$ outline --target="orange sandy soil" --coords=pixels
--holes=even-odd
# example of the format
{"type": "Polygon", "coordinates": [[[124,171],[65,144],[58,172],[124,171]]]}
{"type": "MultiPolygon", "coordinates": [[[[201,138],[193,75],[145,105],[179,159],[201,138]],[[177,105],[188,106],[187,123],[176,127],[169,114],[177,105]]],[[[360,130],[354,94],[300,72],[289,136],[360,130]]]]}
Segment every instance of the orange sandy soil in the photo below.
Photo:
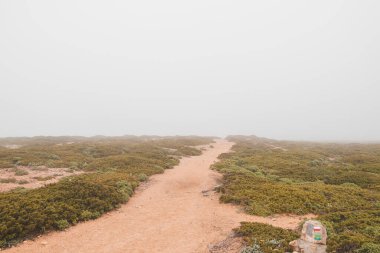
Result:
{"type": "Polygon", "coordinates": [[[229,151],[233,143],[217,139],[214,148],[207,147],[201,156],[187,157],[182,159],[179,165],[172,169],[151,177],[148,183],[141,185],[130,201],[119,209],[102,216],[96,220],[81,223],[62,232],[53,232],[42,236],[33,241],[26,241],[16,247],[5,250],[6,253],[24,252],[33,253],[92,253],[96,252],[107,253],[140,253],[144,252],[155,253],[168,253],[239,252],[241,245],[241,241],[230,237],[232,229],[238,227],[241,221],[252,221],[261,222],[284,228],[295,228],[305,216],[291,216],[261,217],[251,216],[239,211],[238,207],[232,205],[219,203],[219,195],[211,190],[220,183],[221,175],[209,169],[210,165],[216,161],[219,154],[229,151]]]}
{"type": "Polygon", "coordinates": [[[84,172],[78,171],[69,172],[69,168],[47,168],[43,166],[35,167],[20,166],[16,168],[29,172],[27,173],[29,174],[20,176],[15,175],[14,168],[0,169],[0,180],[13,178],[18,181],[15,183],[0,183],[0,192],[4,192],[20,187],[31,189],[41,187],[45,185],[57,182],[62,178],[67,176],[76,175],[84,172]],[[43,179],[47,177],[53,177],[47,181],[43,179]],[[20,181],[27,181],[27,183],[19,184],[20,181]]]}

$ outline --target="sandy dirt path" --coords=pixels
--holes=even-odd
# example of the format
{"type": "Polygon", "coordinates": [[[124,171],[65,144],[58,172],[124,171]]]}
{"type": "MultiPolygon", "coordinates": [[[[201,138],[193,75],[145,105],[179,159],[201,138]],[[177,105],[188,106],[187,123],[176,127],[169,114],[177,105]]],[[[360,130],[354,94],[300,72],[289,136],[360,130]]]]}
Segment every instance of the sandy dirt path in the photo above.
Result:
{"type": "MultiPolygon", "coordinates": [[[[130,201],[119,209],[109,213],[96,220],[81,223],[62,232],[53,232],[40,237],[33,241],[26,241],[18,246],[4,251],[8,253],[20,252],[37,253],[118,253],[133,252],[167,253],[171,252],[192,253],[198,253],[209,252],[210,246],[225,239],[230,234],[232,229],[238,226],[241,221],[254,221],[263,222],[282,227],[294,228],[302,217],[280,216],[273,218],[267,218],[250,216],[240,212],[237,207],[225,204],[220,204],[216,193],[212,191],[205,193],[201,192],[209,190],[219,183],[221,175],[209,169],[210,165],[216,161],[219,154],[229,151],[233,144],[224,140],[217,140],[213,148],[207,148],[201,156],[183,158],[178,166],[162,174],[151,177],[148,183],[139,188],[130,201]]],[[[238,252],[236,248],[231,250],[222,252],[238,252]]]]}

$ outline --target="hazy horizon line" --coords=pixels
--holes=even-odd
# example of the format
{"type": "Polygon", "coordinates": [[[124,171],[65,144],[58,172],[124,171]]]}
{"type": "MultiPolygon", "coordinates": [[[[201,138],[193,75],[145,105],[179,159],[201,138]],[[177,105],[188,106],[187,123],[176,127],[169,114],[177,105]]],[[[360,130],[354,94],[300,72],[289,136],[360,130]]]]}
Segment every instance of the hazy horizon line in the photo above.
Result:
{"type": "Polygon", "coordinates": [[[221,136],[222,135],[213,135],[191,134],[168,134],[170,135],[162,134],[163,135],[157,134],[134,134],[112,135],[103,134],[87,135],[74,135],[66,134],[68,135],[62,134],[64,135],[40,135],[6,136],[0,136],[0,141],[1,139],[32,138],[49,138],[72,137],[92,138],[101,137],[108,137],[112,138],[119,137],[154,137],[192,137],[190,136],[199,137],[210,137],[220,139],[225,139],[231,136],[235,136],[250,137],[254,136],[259,138],[263,138],[271,140],[280,141],[303,142],[331,143],[341,143],[346,144],[353,143],[374,144],[380,143],[380,139],[367,140],[369,139],[315,139],[309,138],[311,139],[305,138],[280,138],[264,136],[260,136],[253,134],[229,134],[221,136]]]}

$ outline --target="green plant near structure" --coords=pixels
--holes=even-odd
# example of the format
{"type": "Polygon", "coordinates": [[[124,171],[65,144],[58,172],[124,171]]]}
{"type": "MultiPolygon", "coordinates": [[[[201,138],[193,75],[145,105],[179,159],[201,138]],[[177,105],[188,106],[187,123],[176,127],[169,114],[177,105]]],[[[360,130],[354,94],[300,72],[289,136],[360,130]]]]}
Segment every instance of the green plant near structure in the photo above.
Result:
{"type": "Polygon", "coordinates": [[[300,235],[294,231],[285,229],[277,228],[270,225],[259,223],[254,223],[242,222],[240,227],[235,230],[236,234],[245,238],[245,242],[249,245],[240,252],[243,253],[248,253],[255,252],[270,253],[274,252],[283,253],[288,252],[292,250],[289,246],[289,242],[294,240],[300,235]]]}
{"type": "Polygon", "coordinates": [[[14,166],[16,156],[18,165],[33,166],[38,170],[44,168],[36,166],[69,167],[76,170],[80,169],[90,173],[66,177],[58,182],[41,188],[28,190],[21,188],[8,192],[0,193],[0,248],[9,247],[21,241],[52,230],[63,230],[82,221],[94,219],[128,201],[139,183],[146,180],[149,176],[171,168],[178,163],[180,156],[199,155],[201,151],[191,146],[208,144],[212,142],[212,138],[188,137],[139,137],[97,137],[93,138],[75,137],[54,137],[50,138],[40,137],[38,138],[0,139],[0,145],[10,143],[22,145],[21,148],[12,150],[0,147],[0,166],[6,168],[14,166]]]}
{"type": "MultiPolygon", "coordinates": [[[[369,252],[379,246],[380,234],[380,144],[344,144],[276,141],[252,136],[232,136],[227,139],[236,143],[233,148],[234,152],[223,154],[219,157],[220,161],[212,167],[223,173],[223,186],[219,188],[221,194],[221,201],[241,205],[247,213],[264,216],[276,214],[304,214],[313,213],[319,215],[318,219],[322,221],[327,227],[329,236],[328,243],[328,252],[344,253],[351,252],[369,252]]],[[[240,233],[251,243],[258,238],[254,233],[240,233]]],[[[266,236],[260,240],[266,241],[285,239],[280,236],[276,237],[266,236]]],[[[272,252],[265,250],[264,245],[258,244],[263,252],[272,252]]],[[[254,229],[265,225],[253,224],[254,229]]],[[[245,231],[250,225],[244,224],[245,231]]]]}

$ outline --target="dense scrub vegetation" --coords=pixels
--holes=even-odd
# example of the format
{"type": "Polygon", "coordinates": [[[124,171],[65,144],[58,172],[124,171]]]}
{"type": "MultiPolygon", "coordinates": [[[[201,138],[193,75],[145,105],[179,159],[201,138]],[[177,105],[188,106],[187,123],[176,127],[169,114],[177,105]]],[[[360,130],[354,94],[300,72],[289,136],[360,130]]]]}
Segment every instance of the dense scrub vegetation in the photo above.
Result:
{"type": "Polygon", "coordinates": [[[44,165],[50,167],[69,167],[74,170],[84,170],[90,172],[82,175],[68,177],[56,183],[37,189],[29,190],[21,188],[13,191],[0,194],[0,247],[8,247],[15,244],[21,240],[32,237],[50,230],[62,230],[78,222],[96,218],[126,202],[140,182],[145,180],[152,174],[161,173],[177,164],[180,156],[198,155],[202,152],[190,146],[210,143],[212,138],[186,137],[167,138],[149,137],[129,137],[111,138],[99,137],[95,138],[71,137],[48,138],[41,137],[28,139],[0,139],[0,144],[6,145],[13,144],[22,145],[17,149],[0,148],[0,167],[6,168],[13,167],[17,168],[18,165],[31,166],[44,165]]]}
{"type": "Polygon", "coordinates": [[[242,222],[240,227],[234,230],[236,231],[237,235],[242,236],[249,245],[245,250],[247,252],[255,252],[270,253],[275,252],[282,253],[291,251],[291,248],[289,247],[289,243],[299,237],[298,233],[293,231],[274,227],[270,225],[260,223],[256,223],[242,222]]]}
{"type": "MultiPolygon", "coordinates": [[[[221,201],[235,203],[243,206],[248,213],[265,216],[273,214],[287,213],[300,214],[312,213],[320,215],[319,219],[327,225],[329,234],[328,245],[328,252],[354,252],[358,250],[364,251],[366,247],[379,247],[380,235],[380,220],[379,216],[380,208],[380,144],[337,144],[277,141],[254,137],[233,136],[228,138],[236,143],[232,152],[220,155],[221,161],[213,166],[224,174],[224,184],[221,190],[222,194],[221,201]]],[[[277,239],[268,237],[267,240],[277,239]]],[[[261,225],[252,225],[256,227],[261,225]]]]}

